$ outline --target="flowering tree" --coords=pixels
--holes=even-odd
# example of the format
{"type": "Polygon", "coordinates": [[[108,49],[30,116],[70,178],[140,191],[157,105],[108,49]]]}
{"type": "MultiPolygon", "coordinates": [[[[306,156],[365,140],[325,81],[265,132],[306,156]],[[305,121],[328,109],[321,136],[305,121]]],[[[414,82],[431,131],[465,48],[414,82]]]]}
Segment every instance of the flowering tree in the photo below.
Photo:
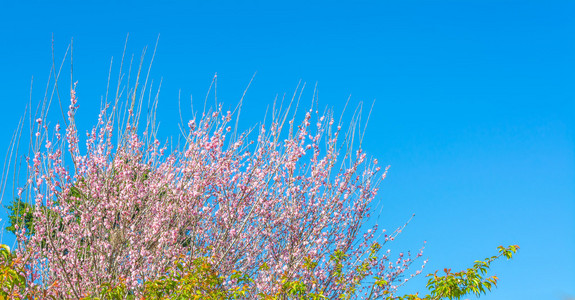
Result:
{"type": "MultiPolygon", "coordinates": [[[[379,183],[386,176],[376,159],[369,159],[358,144],[354,147],[357,119],[345,131],[330,111],[322,115],[310,108],[298,125],[292,106],[295,96],[286,108],[273,109],[270,123],[264,122],[243,133],[237,134],[240,105],[232,112],[220,106],[188,121],[182,132],[182,143],[172,148],[158,140],[155,119],[156,97],[146,115],[141,114],[144,95],[147,90],[147,76],[141,92],[137,93],[140,75],[138,70],[136,81],[125,99],[121,99],[119,79],[115,100],[104,105],[94,126],[81,141],[75,119],[78,106],[75,84],[70,91],[70,102],[62,122],[52,126],[47,116],[51,100],[45,101],[34,120],[27,165],[26,184],[17,190],[17,198],[9,208],[11,212],[9,230],[16,234],[18,245],[13,254],[2,249],[4,274],[1,295],[26,298],[120,299],[142,297],[149,299],[225,299],[229,298],[294,299],[324,299],[347,298],[394,299],[397,288],[422,270],[406,275],[407,268],[422,254],[399,253],[394,257],[383,247],[401,232],[402,227],[387,236],[375,226],[366,228],[379,183]]],[[[477,287],[455,279],[445,278],[435,276],[430,285],[438,291],[434,296],[463,295],[477,287]]],[[[402,299],[420,299],[415,295],[409,295],[402,299]]]]}
{"type": "Polygon", "coordinates": [[[153,108],[146,116],[141,116],[143,93],[137,94],[138,79],[123,105],[118,92],[113,102],[104,105],[92,130],[87,133],[85,142],[81,142],[75,119],[78,103],[75,85],[70,91],[70,101],[63,124],[50,125],[44,106],[35,121],[32,148],[28,159],[27,182],[17,193],[11,229],[17,234],[18,248],[14,251],[27,283],[21,294],[73,298],[90,296],[106,287],[123,285],[126,295],[143,295],[145,286],[162,278],[177,264],[190,268],[201,261],[207,263],[218,275],[218,289],[242,292],[245,297],[270,297],[296,288],[307,293],[332,298],[345,294],[376,298],[391,294],[406,280],[404,273],[414,258],[402,252],[394,259],[381,247],[401,231],[383,236],[377,227],[363,228],[370,215],[371,204],[385,175],[375,159],[369,159],[359,146],[353,147],[354,127],[345,132],[330,112],[322,115],[309,109],[298,126],[295,118],[288,118],[291,106],[272,112],[271,122],[259,124],[252,130],[236,135],[240,107],[232,112],[219,107],[190,120],[182,132],[184,143],[171,149],[157,139],[153,108]]]}

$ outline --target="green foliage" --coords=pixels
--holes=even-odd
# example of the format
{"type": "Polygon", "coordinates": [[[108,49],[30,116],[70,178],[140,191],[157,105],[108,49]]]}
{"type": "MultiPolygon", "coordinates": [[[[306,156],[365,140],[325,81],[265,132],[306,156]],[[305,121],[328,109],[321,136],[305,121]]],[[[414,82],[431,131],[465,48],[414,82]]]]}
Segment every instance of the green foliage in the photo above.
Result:
{"type": "MultiPolygon", "coordinates": [[[[262,299],[309,299],[314,300],[327,299],[322,292],[312,293],[307,285],[296,279],[290,279],[285,275],[280,279],[281,289],[274,295],[251,295],[250,286],[253,281],[249,276],[238,271],[234,271],[230,276],[220,275],[206,257],[194,259],[190,264],[179,261],[164,275],[154,280],[145,282],[141,298],[136,298],[133,291],[127,290],[124,279],[120,278],[120,282],[114,285],[107,283],[101,285],[99,290],[96,294],[81,299],[88,300],[106,299],[115,300],[126,299],[130,300],[141,299],[207,299],[212,300],[257,298],[262,299]],[[226,288],[223,284],[225,280],[230,280],[236,283],[234,288],[226,288]]],[[[509,259],[517,252],[519,246],[513,245],[508,247],[498,247],[499,255],[489,257],[482,261],[475,261],[472,267],[459,272],[451,272],[451,269],[444,269],[445,275],[441,276],[437,275],[438,271],[427,275],[428,279],[427,287],[430,293],[422,298],[417,294],[413,294],[401,296],[388,296],[385,300],[421,300],[460,299],[464,296],[471,294],[479,296],[488,292],[497,285],[497,276],[485,277],[492,262],[502,257],[509,259]]],[[[26,279],[16,257],[6,245],[0,245],[0,299],[29,299],[19,294],[26,286],[26,279]]],[[[377,243],[372,246],[370,254],[365,260],[356,267],[357,276],[351,281],[345,279],[342,271],[346,256],[342,251],[336,251],[330,256],[333,263],[333,278],[340,284],[346,285],[345,293],[339,295],[339,299],[350,299],[354,297],[356,290],[360,283],[368,274],[368,265],[381,247],[377,243]]],[[[312,271],[318,264],[306,258],[304,268],[312,271]]],[[[382,287],[389,283],[381,278],[376,278],[375,285],[382,287]]],[[[264,263],[259,270],[264,270],[269,267],[264,263]]],[[[46,295],[46,290],[40,293],[46,295]]]]}
{"type": "Polygon", "coordinates": [[[444,299],[461,299],[463,296],[471,294],[478,296],[485,294],[497,285],[498,276],[484,277],[493,261],[503,256],[510,260],[520,247],[516,245],[512,245],[506,248],[502,246],[498,246],[499,255],[486,258],[484,261],[475,261],[472,267],[462,271],[453,273],[450,269],[444,269],[445,275],[441,276],[437,275],[437,271],[426,276],[431,277],[428,281],[427,286],[431,293],[423,298],[419,298],[417,294],[398,297],[388,297],[389,300],[410,300],[427,299],[431,300],[444,299]]]}
{"type": "MultiPolygon", "coordinates": [[[[261,294],[257,295],[262,299],[308,299],[312,300],[329,299],[323,295],[323,292],[315,293],[311,292],[307,285],[296,278],[289,278],[287,272],[282,277],[280,281],[281,287],[277,293],[273,296],[261,294]]],[[[304,268],[308,270],[313,271],[318,264],[310,259],[305,257],[304,262],[304,268]]],[[[342,254],[340,253],[334,255],[342,256],[342,254]]],[[[317,279],[314,280],[317,282],[317,279]]]]}
{"type": "Polygon", "coordinates": [[[20,291],[25,288],[26,279],[22,271],[18,265],[18,261],[15,255],[10,252],[10,248],[6,245],[0,245],[0,299],[11,299],[20,297],[20,291]]]}
{"type": "MultiPolygon", "coordinates": [[[[225,299],[242,299],[246,297],[248,292],[247,288],[252,280],[247,276],[239,272],[234,272],[228,279],[238,282],[240,287],[227,290],[223,285],[225,277],[219,275],[218,273],[208,261],[206,257],[196,259],[190,264],[186,264],[180,261],[176,262],[173,268],[168,271],[166,275],[161,276],[157,279],[145,282],[142,299],[199,299],[208,299],[212,300],[225,299]]],[[[85,300],[108,299],[136,299],[132,292],[127,290],[125,285],[121,279],[121,283],[116,285],[106,284],[102,285],[98,295],[84,298],[85,300]]]]}
{"type": "Polygon", "coordinates": [[[227,292],[222,286],[223,280],[208,262],[206,258],[198,258],[193,261],[191,265],[187,267],[181,262],[176,262],[174,269],[170,271],[169,276],[163,276],[156,280],[145,283],[145,293],[146,299],[166,299],[166,297],[173,299],[224,299],[228,296],[227,292]]]}
{"type": "Polygon", "coordinates": [[[134,295],[128,291],[122,279],[119,284],[113,285],[109,283],[103,283],[100,287],[99,295],[91,297],[86,297],[81,299],[87,300],[89,299],[92,300],[108,299],[111,300],[122,300],[124,299],[131,300],[135,299],[134,295]]]}
{"type": "Polygon", "coordinates": [[[16,233],[16,226],[17,224],[21,229],[23,225],[28,235],[33,235],[34,233],[33,215],[34,211],[34,206],[27,203],[18,198],[14,198],[12,202],[6,208],[8,211],[9,221],[9,225],[5,230],[14,234],[16,233]]]}

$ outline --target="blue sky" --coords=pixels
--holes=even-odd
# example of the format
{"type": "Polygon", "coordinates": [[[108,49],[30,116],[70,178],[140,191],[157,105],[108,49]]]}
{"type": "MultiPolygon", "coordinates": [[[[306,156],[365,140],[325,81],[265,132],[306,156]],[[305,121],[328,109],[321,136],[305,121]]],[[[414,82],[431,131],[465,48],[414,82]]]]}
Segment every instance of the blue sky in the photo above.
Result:
{"type": "MultiPolygon", "coordinates": [[[[424,256],[431,259],[424,273],[447,267],[462,270],[476,260],[495,254],[497,245],[517,244],[522,248],[514,260],[497,262],[492,269],[500,278],[500,287],[481,299],[564,299],[575,294],[575,2],[571,1],[288,1],[284,3],[273,1],[163,1],[137,1],[29,2],[0,0],[0,101],[1,140],[8,141],[29,98],[31,80],[34,76],[33,101],[42,99],[51,64],[51,37],[54,33],[56,61],[60,61],[70,40],[74,38],[74,69],[83,117],[92,122],[105,90],[111,56],[117,62],[122,53],[126,33],[130,34],[127,52],[138,57],[143,47],[152,46],[161,34],[151,76],[157,81],[163,79],[158,116],[166,135],[175,134],[178,90],[186,100],[192,95],[200,106],[215,72],[218,76],[218,98],[230,105],[236,104],[254,72],[258,72],[247,94],[242,116],[245,127],[260,119],[277,94],[292,93],[300,79],[309,85],[303,96],[310,100],[317,81],[320,105],[341,109],[350,94],[352,105],[376,100],[363,148],[391,168],[377,199],[385,205],[379,223],[388,230],[398,227],[415,212],[416,216],[392,248],[417,250],[427,240],[424,256]]],[[[405,285],[405,292],[424,290],[423,276],[405,285]]],[[[4,157],[7,142],[1,145],[0,155],[4,157]]]]}

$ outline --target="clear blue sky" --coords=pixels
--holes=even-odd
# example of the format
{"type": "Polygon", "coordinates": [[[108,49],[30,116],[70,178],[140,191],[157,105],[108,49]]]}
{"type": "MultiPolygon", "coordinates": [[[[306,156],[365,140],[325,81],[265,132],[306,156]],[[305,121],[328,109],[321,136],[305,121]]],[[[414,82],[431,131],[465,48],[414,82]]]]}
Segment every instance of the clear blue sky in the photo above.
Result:
{"type": "MultiPolygon", "coordinates": [[[[424,256],[430,259],[425,273],[446,267],[462,269],[476,260],[494,254],[498,245],[519,244],[522,248],[514,260],[497,262],[493,269],[500,278],[500,287],[481,299],[564,299],[575,294],[575,1],[510,1],[500,0],[460,1],[286,1],[284,5],[276,1],[126,1],[71,1],[29,2],[0,0],[0,100],[1,140],[8,141],[29,97],[30,79],[34,76],[33,100],[41,100],[51,65],[51,33],[55,34],[56,58],[60,60],[70,39],[74,38],[74,77],[78,82],[81,112],[90,122],[95,120],[100,98],[105,92],[110,58],[120,59],[126,34],[130,33],[128,52],[138,55],[145,45],[154,46],[157,35],[161,35],[151,78],[163,80],[158,117],[167,136],[175,127],[178,89],[186,100],[192,94],[200,106],[214,73],[218,72],[218,98],[231,105],[237,102],[254,72],[258,72],[246,98],[242,121],[246,126],[261,118],[276,94],[292,93],[300,79],[312,86],[318,82],[320,104],[340,108],[351,93],[351,104],[376,100],[363,148],[391,168],[377,199],[385,206],[379,223],[391,230],[415,213],[416,217],[392,247],[416,251],[427,240],[424,256]]],[[[424,277],[409,283],[403,291],[424,290],[424,277]]],[[[2,158],[8,145],[0,144],[2,158]]],[[[312,87],[303,96],[311,99],[312,87]]]]}

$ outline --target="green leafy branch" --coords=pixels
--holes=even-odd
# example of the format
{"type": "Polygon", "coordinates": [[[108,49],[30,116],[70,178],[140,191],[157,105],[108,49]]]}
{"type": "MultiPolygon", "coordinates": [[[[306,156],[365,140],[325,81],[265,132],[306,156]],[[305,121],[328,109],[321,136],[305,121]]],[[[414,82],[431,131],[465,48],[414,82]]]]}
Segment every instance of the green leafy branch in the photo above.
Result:
{"type": "Polygon", "coordinates": [[[493,288],[497,286],[498,276],[485,277],[492,262],[503,256],[510,260],[520,247],[516,245],[512,245],[507,247],[498,246],[499,255],[494,256],[487,258],[483,261],[475,261],[473,267],[467,269],[463,271],[453,273],[450,269],[444,269],[445,275],[441,276],[437,275],[437,271],[426,276],[431,278],[428,280],[427,287],[432,293],[421,299],[418,294],[414,294],[397,297],[388,297],[387,300],[418,300],[423,299],[427,300],[450,299],[461,299],[463,296],[471,294],[478,296],[485,294],[493,288]]]}

